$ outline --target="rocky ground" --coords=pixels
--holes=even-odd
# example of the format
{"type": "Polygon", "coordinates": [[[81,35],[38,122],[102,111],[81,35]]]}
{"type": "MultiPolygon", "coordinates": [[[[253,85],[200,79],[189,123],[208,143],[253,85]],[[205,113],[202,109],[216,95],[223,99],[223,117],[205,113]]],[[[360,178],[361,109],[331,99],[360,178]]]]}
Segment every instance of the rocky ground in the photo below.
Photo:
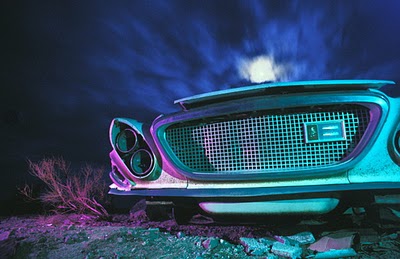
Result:
{"type": "Polygon", "coordinates": [[[235,222],[215,222],[209,218],[201,215],[196,215],[189,225],[177,225],[173,219],[166,219],[160,222],[150,221],[147,217],[145,211],[136,211],[131,213],[112,215],[112,221],[100,221],[90,216],[72,214],[66,215],[32,216],[24,216],[1,218],[0,229],[0,258],[249,258],[336,258],[350,256],[357,258],[400,258],[400,233],[395,211],[391,216],[395,220],[375,222],[365,218],[363,213],[348,213],[327,221],[320,218],[266,218],[254,224],[235,222]]]}

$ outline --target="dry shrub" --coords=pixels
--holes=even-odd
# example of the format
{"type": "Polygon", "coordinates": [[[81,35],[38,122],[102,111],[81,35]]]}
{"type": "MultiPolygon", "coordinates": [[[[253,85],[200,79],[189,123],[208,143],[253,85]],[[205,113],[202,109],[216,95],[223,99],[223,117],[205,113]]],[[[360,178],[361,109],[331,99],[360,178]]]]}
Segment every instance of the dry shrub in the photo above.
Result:
{"type": "MultiPolygon", "coordinates": [[[[46,190],[40,195],[39,200],[45,204],[50,206],[55,213],[65,213],[70,212],[92,214],[104,219],[109,218],[109,214],[103,205],[99,201],[106,201],[106,185],[103,179],[105,169],[87,165],[74,172],[70,168],[70,164],[60,157],[54,158],[45,158],[38,162],[33,162],[28,159],[29,169],[29,173],[43,181],[46,186],[46,190]]],[[[19,190],[21,193],[30,199],[34,199],[32,196],[32,189],[27,185],[19,190]]]]}

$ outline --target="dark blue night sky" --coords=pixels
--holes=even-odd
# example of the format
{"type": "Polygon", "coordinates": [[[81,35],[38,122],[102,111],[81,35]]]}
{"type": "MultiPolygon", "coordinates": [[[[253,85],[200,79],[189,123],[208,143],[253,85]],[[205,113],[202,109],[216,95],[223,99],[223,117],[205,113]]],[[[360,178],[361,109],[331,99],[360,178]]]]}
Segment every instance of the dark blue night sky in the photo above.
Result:
{"type": "Polygon", "coordinates": [[[396,0],[370,1],[199,1],[24,1],[2,6],[2,57],[1,116],[0,127],[3,138],[1,179],[3,192],[12,193],[17,183],[25,181],[27,159],[37,160],[45,156],[62,156],[76,163],[88,162],[107,165],[110,148],[108,141],[108,126],[113,117],[131,117],[150,123],[159,113],[167,113],[180,109],[172,104],[174,100],[196,94],[229,88],[250,83],[245,69],[251,61],[261,57],[271,60],[276,81],[324,79],[382,79],[400,81],[400,2],[396,0]]]}

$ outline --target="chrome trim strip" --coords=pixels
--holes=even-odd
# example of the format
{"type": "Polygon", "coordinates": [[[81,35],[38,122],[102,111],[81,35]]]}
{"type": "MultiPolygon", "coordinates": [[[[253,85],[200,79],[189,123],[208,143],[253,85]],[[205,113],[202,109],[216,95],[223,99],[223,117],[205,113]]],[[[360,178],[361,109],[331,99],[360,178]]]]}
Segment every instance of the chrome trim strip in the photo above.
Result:
{"type": "Polygon", "coordinates": [[[240,188],[218,189],[188,189],[184,188],[176,189],[134,189],[130,191],[121,191],[114,189],[109,190],[109,194],[118,195],[129,195],[145,197],[179,197],[202,198],[214,198],[218,199],[223,198],[251,198],[286,195],[316,194],[321,193],[327,196],[329,192],[335,193],[345,191],[365,191],[363,190],[374,191],[385,190],[386,194],[390,190],[400,192],[400,183],[373,182],[373,183],[342,184],[326,185],[303,186],[277,187],[251,188],[240,188]]]}

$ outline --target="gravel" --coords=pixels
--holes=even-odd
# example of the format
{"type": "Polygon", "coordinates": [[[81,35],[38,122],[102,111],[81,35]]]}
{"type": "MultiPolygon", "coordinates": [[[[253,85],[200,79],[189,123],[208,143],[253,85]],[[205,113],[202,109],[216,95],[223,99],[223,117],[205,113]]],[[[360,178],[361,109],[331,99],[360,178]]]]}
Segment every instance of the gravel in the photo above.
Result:
{"type": "Polygon", "coordinates": [[[313,257],[317,254],[309,249],[309,243],[319,239],[324,236],[339,236],[353,235],[357,236],[351,248],[357,253],[357,258],[400,258],[400,232],[395,228],[383,228],[381,224],[360,220],[354,220],[354,215],[341,217],[332,221],[322,221],[318,219],[297,220],[273,223],[268,219],[269,224],[226,224],[217,223],[201,225],[197,224],[178,226],[172,218],[161,222],[150,221],[141,213],[137,213],[136,217],[128,214],[115,214],[111,222],[99,221],[92,216],[72,214],[66,215],[52,215],[46,216],[36,215],[1,218],[0,225],[0,258],[288,258],[313,257]]]}

